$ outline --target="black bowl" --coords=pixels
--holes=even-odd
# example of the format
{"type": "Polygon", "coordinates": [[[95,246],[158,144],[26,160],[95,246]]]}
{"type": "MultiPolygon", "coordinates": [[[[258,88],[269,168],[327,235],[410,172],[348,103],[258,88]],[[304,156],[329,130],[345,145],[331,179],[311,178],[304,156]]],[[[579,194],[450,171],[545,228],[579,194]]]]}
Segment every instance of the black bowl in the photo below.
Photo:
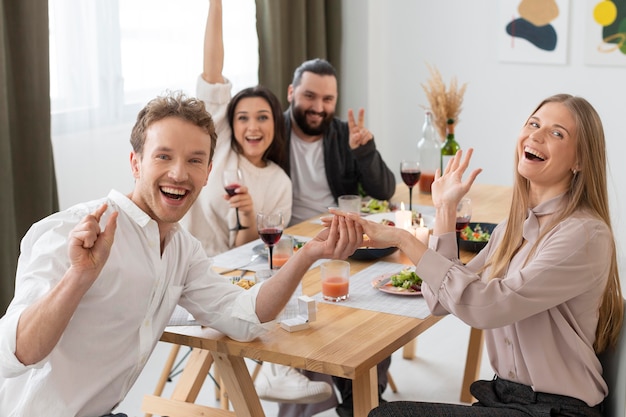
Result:
{"type": "MultiPolygon", "coordinates": [[[[465,240],[458,238],[459,248],[462,250],[468,251],[476,253],[480,252],[486,245],[489,241],[477,241],[465,240]]],[[[473,230],[479,224],[484,232],[492,233],[497,224],[492,223],[478,222],[469,223],[469,227],[473,230]]]]}
{"type": "Polygon", "coordinates": [[[389,255],[397,251],[398,247],[389,247],[387,248],[360,248],[355,251],[350,257],[351,259],[356,260],[373,260],[381,258],[389,255]]]}

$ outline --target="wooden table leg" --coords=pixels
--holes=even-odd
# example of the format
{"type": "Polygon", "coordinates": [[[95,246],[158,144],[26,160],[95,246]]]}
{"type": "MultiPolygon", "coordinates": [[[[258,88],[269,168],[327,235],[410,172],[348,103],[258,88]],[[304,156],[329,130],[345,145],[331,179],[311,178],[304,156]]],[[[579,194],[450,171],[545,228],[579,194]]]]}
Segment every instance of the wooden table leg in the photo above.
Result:
{"type": "Polygon", "coordinates": [[[178,383],[175,387],[171,398],[174,399],[192,403],[195,402],[210,369],[213,359],[209,351],[197,348],[194,348],[191,353],[182,373],[178,383]]]}
{"type": "Polygon", "coordinates": [[[469,339],[465,370],[461,390],[460,401],[467,403],[472,403],[474,399],[469,390],[471,383],[477,380],[479,376],[483,345],[483,331],[480,329],[476,329],[472,327],[470,331],[470,335],[469,339]]]}
{"type": "Polygon", "coordinates": [[[248,369],[243,357],[233,356],[218,352],[211,352],[215,361],[215,365],[218,369],[230,401],[237,416],[238,417],[264,417],[265,415],[248,369]]]}
{"type": "Polygon", "coordinates": [[[152,395],[145,395],[142,404],[142,411],[150,414],[165,415],[175,417],[192,417],[209,415],[233,417],[234,413],[211,408],[204,406],[193,404],[196,399],[207,376],[210,368],[214,360],[210,352],[202,349],[194,348],[191,353],[179,380],[175,387],[170,399],[167,399],[152,395]]]}
{"type": "Polygon", "coordinates": [[[354,417],[366,417],[370,411],[378,405],[378,385],[377,368],[375,365],[369,372],[357,377],[353,381],[353,397],[354,417]]]}
{"type": "Polygon", "coordinates": [[[406,344],[403,348],[403,358],[409,360],[413,359],[415,357],[415,353],[417,345],[417,337],[406,344]]]}

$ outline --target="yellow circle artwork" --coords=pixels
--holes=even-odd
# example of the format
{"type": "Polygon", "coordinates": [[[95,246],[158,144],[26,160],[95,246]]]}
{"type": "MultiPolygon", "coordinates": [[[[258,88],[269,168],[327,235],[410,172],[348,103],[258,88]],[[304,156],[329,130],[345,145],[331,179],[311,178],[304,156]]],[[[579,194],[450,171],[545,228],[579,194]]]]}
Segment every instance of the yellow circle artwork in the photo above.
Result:
{"type": "Polygon", "coordinates": [[[603,26],[607,26],[613,23],[617,16],[617,9],[615,5],[612,1],[606,0],[607,1],[602,1],[595,6],[593,13],[594,20],[599,24],[603,26]]]}

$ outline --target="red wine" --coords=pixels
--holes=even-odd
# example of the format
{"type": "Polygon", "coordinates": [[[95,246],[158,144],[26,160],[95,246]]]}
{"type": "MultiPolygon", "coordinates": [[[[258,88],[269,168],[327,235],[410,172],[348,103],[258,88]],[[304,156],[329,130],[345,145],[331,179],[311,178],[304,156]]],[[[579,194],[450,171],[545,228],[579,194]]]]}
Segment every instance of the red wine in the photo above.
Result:
{"type": "Polygon", "coordinates": [[[417,184],[419,180],[421,175],[421,171],[416,171],[412,170],[414,171],[401,171],[401,176],[404,182],[407,186],[412,187],[416,185],[414,184],[417,184]]]}
{"type": "Polygon", "coordinates": [[[260,229],[259,234],[260,238],[268,245],[274,245],[279,241],[281,236],[283,232],[281,229],[273,228],[260,229]]]}
{"type": "Polygon", "coordinates": [[[457,217],[456,220],[456,231],[460,231],[467,227],[469,225],[470,219],[471,218],[463,217],[457,217]]]}
{"type": "Polygon", "coordinates": [[[234,191],[240,187],[240,185],[235,183],[236,184],[231,184],[224,187],[226,192],[232,197],[233,196],[237,193],[234,191]]]}

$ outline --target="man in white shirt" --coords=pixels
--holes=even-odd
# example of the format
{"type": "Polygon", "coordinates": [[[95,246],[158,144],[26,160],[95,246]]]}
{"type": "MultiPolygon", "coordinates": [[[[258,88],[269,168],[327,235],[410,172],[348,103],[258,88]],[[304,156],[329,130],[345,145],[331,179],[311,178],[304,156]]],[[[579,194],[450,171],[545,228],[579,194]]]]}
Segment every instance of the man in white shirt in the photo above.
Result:
{"type": "Polygon", "coordinates": [[[216,140],[213,122],[201,101],[174,93],[153,100],[140,112],[131,135],[132,150],[130,160],[136,186],[128,196],[113,190],[107,198],[78,205],[50,216],[33,225],[22,241],[17,271],[15,296],[0,323],[0,415],[4,417],[26,416],[75,417],[108,415],[121,402],[142,370],[177,304],[187,309],[201,324],[212,327],[237,340],[251,340],[265,331],[289,299],[305,272],[319,258],[346,258],[362,243],[362,227],[339,219],[313,239],[270,279],[248,291],[233,285],[210,269],[210,263],[200,243],[178,224],[207,181],[216,140]]]}

